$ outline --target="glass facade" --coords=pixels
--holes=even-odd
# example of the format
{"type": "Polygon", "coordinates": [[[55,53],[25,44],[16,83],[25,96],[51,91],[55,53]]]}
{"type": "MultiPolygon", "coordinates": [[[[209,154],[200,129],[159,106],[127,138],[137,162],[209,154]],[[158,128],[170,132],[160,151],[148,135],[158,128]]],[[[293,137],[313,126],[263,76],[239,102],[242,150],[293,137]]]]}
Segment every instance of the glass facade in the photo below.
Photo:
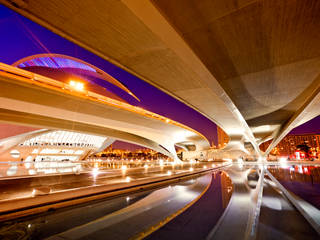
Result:
{"type": "Polygon", "coordinates": [[[57,146],[70,147],[93,148],[99,148],[103,143],[106,139],[106,137],[102,137],[100,136],[81,133],[68,131],[56,130],[58,131],[54,131],[37,136],[25,141],[19,145],[24,146],[57,146]]]}

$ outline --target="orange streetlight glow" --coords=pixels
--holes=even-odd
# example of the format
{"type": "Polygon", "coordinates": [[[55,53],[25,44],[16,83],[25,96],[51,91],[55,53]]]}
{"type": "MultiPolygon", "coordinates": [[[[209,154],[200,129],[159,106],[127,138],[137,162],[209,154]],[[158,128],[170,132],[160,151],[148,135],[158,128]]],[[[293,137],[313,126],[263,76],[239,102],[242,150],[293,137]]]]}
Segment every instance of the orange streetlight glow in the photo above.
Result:
{"type": "Polygon", "coordinates": [[[84,89],[84,84],[80,82],[77,82],[73,80],[72,79],[69,83],[69,85],[73,88],[78,91],[83,91],[84,89]]]}

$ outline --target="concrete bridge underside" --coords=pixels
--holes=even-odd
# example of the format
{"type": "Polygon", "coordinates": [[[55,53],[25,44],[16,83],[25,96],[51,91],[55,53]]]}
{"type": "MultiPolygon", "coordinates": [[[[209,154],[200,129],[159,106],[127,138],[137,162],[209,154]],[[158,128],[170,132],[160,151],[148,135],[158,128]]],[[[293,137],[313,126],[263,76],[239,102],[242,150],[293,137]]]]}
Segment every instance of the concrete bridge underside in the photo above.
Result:
{"type": "Polygon", "coordinates": [[[231,148],[243,148],[243,143],[250,142],[258,155],[261,154],[258,147],[259,143],[273,138],[273,140],[265,155],[293,128],[319,115],[320,103],[319,99],[320,79],[320,1],[290,0],[276,1],[248,0],[244,1],[224,0],[217,1],[207,0],[198,1],[170,0],[147,0],[133,1],[129,0],[79,1],[66,0],[62,1],[56,0],[41,2],[35,0],[23,1],[2,1],[4,4],[23,15],[124,69],[164,91],[198,111],[219,125],[231,138],[231,148]]]}

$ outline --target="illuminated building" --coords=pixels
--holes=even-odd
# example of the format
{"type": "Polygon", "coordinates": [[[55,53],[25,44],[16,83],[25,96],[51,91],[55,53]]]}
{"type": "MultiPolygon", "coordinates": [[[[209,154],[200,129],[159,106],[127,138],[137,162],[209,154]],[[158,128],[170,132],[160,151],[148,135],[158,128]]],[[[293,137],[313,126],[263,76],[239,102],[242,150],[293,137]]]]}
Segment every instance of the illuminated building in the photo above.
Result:
{"type": "MultiPolygon", "coordinates": [[[[290,156],[294,155],[297,149],[297,145],[300,145],[305,144],[309,146],[311,152],[311,156],[315,157],[318,156],[319,158],[320,150],[320,134],[314,135],[316,134],[308,134],[306,135],[287,135],[276,147],[272,149],[271,154],[275,155],[286,156],[290,156]]],[[[270,141],[263,143],[260,145],[261,151],[265,151],[270,143],[270,141]]]]}
{"type": "Polygon", "coordinates": [[[103,146],[107,138],[95,135],[61,130],[40,130],[9,138],[7,141],[2,141],[2,145],[5,146],[13,141],[16,143],[8,147],[6,151],[1,152],[0,156],[2,160],[9,162],[8,169],[2,169],[2,175],[6,175],[10,176],[15,175],[30,175],[42,173],[46,174],[53,173],[76,172],[81,171],[81,163],[80,161],[85,159],[91,154],[97,151],[102,146],[103,146]]]}
{"type": "Polygon", "coordinates": [[[105,149],[105,150],[94,155],[93,157],[108,158],[120,160],[124,159],[145,160],[155,160],[160,158],[163,159],[168,159],[168,157],[163,154],[160,153],[148,148],[137,149],[134,151],[125,150],[121,149],[113,149],[112,144],[105,149]]]}

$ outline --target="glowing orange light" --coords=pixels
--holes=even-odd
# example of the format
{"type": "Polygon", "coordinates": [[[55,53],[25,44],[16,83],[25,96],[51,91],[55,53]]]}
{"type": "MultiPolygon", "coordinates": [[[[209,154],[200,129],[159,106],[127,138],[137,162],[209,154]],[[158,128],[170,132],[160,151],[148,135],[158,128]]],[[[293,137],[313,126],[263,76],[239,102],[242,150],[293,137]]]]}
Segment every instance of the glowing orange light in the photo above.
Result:
{"type": "Polygon", "coordinates": [[[71,80],[69,83],[70,86],[78,91],[83,91],[84,89],[84,84],[80,82],[78,82],[71,80]]]}

